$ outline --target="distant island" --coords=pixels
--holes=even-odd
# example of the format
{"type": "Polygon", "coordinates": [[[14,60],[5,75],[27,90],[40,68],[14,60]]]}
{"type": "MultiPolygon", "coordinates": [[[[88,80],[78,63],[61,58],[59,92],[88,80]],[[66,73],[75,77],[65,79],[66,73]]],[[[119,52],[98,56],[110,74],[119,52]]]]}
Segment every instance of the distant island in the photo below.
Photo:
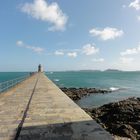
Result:
{"type": "Polygon", "coordinates": [[[104,71],[113,72],[122,72],[122,70],[114,69],[108,69],[104,71]]]}

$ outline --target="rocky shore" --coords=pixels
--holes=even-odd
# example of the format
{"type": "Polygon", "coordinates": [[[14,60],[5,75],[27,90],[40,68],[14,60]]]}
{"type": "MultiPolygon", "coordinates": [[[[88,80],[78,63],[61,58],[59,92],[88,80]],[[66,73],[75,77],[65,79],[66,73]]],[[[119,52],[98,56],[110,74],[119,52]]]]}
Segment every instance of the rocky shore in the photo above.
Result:
{"type": "Polygon", "coordinates": [[[65,88],[61,88],[62,91],[73,100],[76,101],[76,100],[80,100],[82,97],[87,96],[91,94],[96,94],[94,93],[98,94],[97,93],[103,94],[113,92],[110,90],[101,89],[91,88],[67,88],[63,87],[65,88]]]}
{"type": "MultiPolygon", "coordinates": [[[[110,103],[97,108],[87,109],[89,108],[83,108],[88,114],[100,124],[101,124],[103,128],[110,132],[114,137],[115,140],[140,140],[140,98],[130,98],[125,100],[113,103],[110,103]]],[[[82,97],[87,96],[91,94],[103,94],[113,92],[110,90],[104,90],[93,88],[61,88],[61,90],[73,100],[76,101],[81,99],[82,97]]]]}
{"type": "Polygon", "coordinates": [[[140,140],[140,98],[130,98],[123,101],[118,102],[114,103],[107,104],[102,106],[98,108],[86,109],[84,109],[89,115],[99,123],[108,131],[112,134],[117,136],[124,137],[127,139],[134,140],[140,140]]]}

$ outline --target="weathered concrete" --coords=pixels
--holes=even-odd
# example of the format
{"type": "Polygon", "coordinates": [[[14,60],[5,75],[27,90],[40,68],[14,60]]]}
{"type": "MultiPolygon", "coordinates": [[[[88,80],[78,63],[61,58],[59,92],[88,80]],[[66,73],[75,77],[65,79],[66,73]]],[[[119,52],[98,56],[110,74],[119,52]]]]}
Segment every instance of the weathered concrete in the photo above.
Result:
{"type": "Polygon", "coordinates": [[[111,140],[112,138],[110,134],[103,129],[88,115],[77,105],[66,95],[54,84],[42,73],[38,74],[40,75],[36,75],[27,80],[20,86],[10,93],[5,94],[4,96],[0,97],[0,140],[9,140],[13,139],[17,131],[16,129],[23,119],[23,115],[26,109],[28,103],[32,94],[32,99],[29,105],[29,109],[27,110],[27,114],[25,115],[25,119],[23,123],[22,128],[18,137],[19,140],[111,140]],[[36,87],[35,88],[36,79],[38,79],[36,87]]]}
{"type": "Polygon", "coordinates": [[[14,139],[17,129],[21,121],[25,110],[28,103],[30,97],[35,84],[37,78],[36,76],[38,75],[35,75],[26,80],[14,88],[5,93],[0,95],[0,140],[10,140],[14,139]]]}

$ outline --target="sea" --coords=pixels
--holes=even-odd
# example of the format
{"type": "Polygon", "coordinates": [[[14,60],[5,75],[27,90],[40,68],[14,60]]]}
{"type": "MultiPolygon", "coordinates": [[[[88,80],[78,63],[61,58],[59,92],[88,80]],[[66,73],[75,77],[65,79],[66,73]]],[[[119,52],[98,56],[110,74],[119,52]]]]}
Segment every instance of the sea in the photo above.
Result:
{"type": "MultiPolygon", "coordinates": [[[[138,71],[134,72],[114,71],[65,71],[61,72],[45,72],[49,79],[50,79],[57,85],[60,87],[65,87],[69,88],[70,87],[81,88],[79,87],[85,88],[94,88],[112,90],[112,92],[111,93],[103,94],[92,94],[88,96],[84,97],[80,100],[76,102],[80,107],[87,107],[89,108],[98,107],[105,104],[118,101],[123,100],[130,97],[140,97],[140,72],[138,71]]],[[[2,82],[30,74],[27,72],[0,72],[0,82],[2,82]]]]}
{"type": "Polygon", "coordinates": [[[29,72],[0,72],[0,83],[3,82],[7,81],[18,78],[20,77],[29,75],[29,72]]]}
{"type": "Polygon", "coordinates": [[[92,94],[89,96],[84,97],[76,103],[82,107],[86,107],[91,108],[100,106],[108,103],[115,102],[131,97],[140,97],[140,72],[134,72],[114,71],[70,71],[72,72],[65,71],[67,72],[47,72],[46,75],[55,83],[60,87],[72,87],[81,88],[79,87],[94,88],[103,89],[112,90],[112,92],[107,94],[92,94]]]}

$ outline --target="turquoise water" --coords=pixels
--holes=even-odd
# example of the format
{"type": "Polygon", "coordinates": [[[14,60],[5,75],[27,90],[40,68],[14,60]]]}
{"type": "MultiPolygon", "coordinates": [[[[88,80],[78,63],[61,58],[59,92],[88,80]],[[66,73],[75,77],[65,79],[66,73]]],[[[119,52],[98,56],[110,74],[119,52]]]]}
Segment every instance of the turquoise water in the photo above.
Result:
{"type": "Polygon", "coordinates": [[[30,73],[28,72],[0,72],[0,82],[2,82],[10,80],[24,76],[28,75],[30,73]]]}
{"type": "Polygon", "coordinates": [[[115,90],[111,93],[107,94],[100,94],[92,95],[82,98],[82,100],[78,101],[77,104],[78,104],[82,107],[94,107],[102,105],[108,103],[125,99],[129,97],[140,97],[140,72],[124,72],[116,71],[112,72],[108,71],[104,72],[86,72],[80,71],[82,72],[46,72],[47,76],[59,86],[62,87],[92,87],[104,89],[110,89],[115,90]]]}
{"type": "Polygon", "coordinates": [[[0,93],[5,91],[12,87],[18,83],[19,83],[25,79],[25,77],[29,76],[29,73],[25,72],[0,72],[0,93]],[[9,82],[4,82],[7,81],[9,82]]]}
{"type": "MultiPolygon", "coordinates": [[[[84,72],[80,71],[78,72],[47,72],[46,75],[54,82],[60,87],[92,87],[104,89],[110,89],[115,90],[111,93],[107,94],[93,94],[89,96],[83,98],[79,101],[76,103],[82,107],[94,107],[102,105],[108,103],[116,101],[122,100],[129,97],[140,97],[140,72],[84,72]]],[[[17,78],[23,76],[30,74],[27,72],[0,72],[0,82],[1,82],[17,78]]]]}

